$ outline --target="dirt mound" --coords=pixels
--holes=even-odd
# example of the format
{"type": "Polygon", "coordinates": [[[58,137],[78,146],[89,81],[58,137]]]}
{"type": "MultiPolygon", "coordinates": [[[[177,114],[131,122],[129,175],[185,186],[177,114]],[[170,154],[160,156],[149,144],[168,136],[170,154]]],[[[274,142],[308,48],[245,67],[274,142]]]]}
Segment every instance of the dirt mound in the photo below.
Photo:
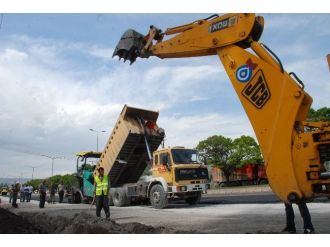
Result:
{"type": "Polygon", "coordinates": [[[41,229],[32,224],[27,220],[2,208],[0,208],[0,233],[3,234],[8,234],[21,233],[25,234],[30,233],[41,233],[41,229]]]}
{"type": "Polygon", "coordinates": [[[59,215],[54,216],[48,215],[44,213],[22,213],[21,215],[26,219],[37,226],[42,229],[48,229],[43,231],[43,233],[48,233],[85,234],[118,234],[123,233],[127,234],[132,233],[136,234],[159,233],[179,233],[176,231],[163,227],[154,227],[145,225],[138,223],[117,224],[117,223],[111,220],[107,220],[103,218],[98,218],[87,213],[83,212],[74,214],[70,217],[58,216],[59,215]]]}

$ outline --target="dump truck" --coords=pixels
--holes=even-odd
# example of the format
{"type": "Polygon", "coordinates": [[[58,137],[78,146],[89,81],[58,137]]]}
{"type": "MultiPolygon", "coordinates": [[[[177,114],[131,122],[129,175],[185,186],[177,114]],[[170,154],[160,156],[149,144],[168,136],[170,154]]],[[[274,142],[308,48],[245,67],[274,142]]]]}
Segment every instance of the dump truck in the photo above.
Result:
{"type": "Polygon", "coordinates": [[[209,179],[207,167],[202,163],[196,150],[182,147],[161,148],[157,150],[164,140],[165,135],[165,131],[156,124],[160,112],[130,107],[125,105],[118,119],[94,171],[94,176],[97,175],[97,170],[100,166],[104,168],[105,174],[109,175],[111,187],[110,190],[110,204],[118,207],[127,206],[136,201],[150,201],[153,207],[159,209],[167,207],[169,199],[179,198],[183,199],[190,204],[195,204],[199,202],[202,193],[205,193],[209,187],[209,179]],[[142,176],[147,169],[151,172],[151,176],[142,176]]]}

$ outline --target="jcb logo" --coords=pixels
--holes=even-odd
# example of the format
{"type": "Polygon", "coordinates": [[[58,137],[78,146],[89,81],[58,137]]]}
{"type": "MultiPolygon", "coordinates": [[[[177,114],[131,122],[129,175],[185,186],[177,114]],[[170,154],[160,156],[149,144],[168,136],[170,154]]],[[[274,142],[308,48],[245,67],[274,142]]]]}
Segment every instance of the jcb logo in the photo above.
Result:
{"type": "Polygon", "coordinates": [[[245,87],[242,92],[242,93],[253,105],[259,109],[261,109],[270,98],[271,95],[269,89],[262,71],[258,70],[254,76],[250,81],[245,87]]]}

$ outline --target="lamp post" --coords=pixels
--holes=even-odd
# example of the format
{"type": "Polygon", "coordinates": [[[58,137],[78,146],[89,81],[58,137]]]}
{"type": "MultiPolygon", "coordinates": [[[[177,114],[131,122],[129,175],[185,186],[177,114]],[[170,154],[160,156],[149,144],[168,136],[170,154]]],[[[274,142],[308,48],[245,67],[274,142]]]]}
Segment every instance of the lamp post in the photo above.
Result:
{"type": "Polygon", "coordinates": [[[26,167],[32,168],[32,181],[34,177],[34,170],[35,168],[39,168],[41,166],[28,166],[26,167]]]}
{"type": "Polygon", "coordinates": [[[54,160],[57,159],[63,159],[66,157],[62,156],[54,156],[42,155],[40,156],[46,157],[52,160],[51,177],[52,175],[53,177],[54,164],[54,160]]]}
{"type": "Polygon", "coordinates": [[[97,139],[96,144],[96,150],[98,153],[98,134],[101,133],[105,133],[106,131],[105,130],[97,131],[99,130],[89,129],[90,131],[95,132],[96,132],[96,138],[97,136],[96,141],[97,139]]]}

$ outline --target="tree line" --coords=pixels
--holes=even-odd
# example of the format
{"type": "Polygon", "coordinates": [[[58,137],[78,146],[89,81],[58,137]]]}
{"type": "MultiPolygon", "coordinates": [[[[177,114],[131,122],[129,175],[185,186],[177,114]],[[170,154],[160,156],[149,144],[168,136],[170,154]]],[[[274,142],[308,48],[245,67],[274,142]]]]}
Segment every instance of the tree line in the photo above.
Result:
{"type": "Polygon", "coordinates": [[[25,184],[33,186],[34,189],[38,189],[40,184],[44,179],[46,182],[46,187],[50,189],[52,185],[53,186],[57,187],[60,183],[66,188],[69,189],[73,186],[79,186],[79,181],[75,172],[74,174],[58,175],[53,176],[48,178],[42,179],[35,179],[27,181],[25,184]]]}

